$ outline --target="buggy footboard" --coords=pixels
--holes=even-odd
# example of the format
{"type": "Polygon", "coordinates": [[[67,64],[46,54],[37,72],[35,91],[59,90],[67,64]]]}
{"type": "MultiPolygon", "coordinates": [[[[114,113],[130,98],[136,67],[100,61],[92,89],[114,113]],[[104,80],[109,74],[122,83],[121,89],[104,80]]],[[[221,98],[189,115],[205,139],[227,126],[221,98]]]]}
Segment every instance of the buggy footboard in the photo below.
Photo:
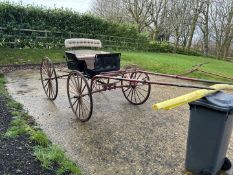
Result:
{"type": "Polygon", "coordinates": [[[119,53],[109,53],[111,54],[107,53],[109,54],[96,54],[95,59],[94,68],[95,66],[95,71],[99,73],[102,72],[115,71],[120,70],[120,58],[121,54],[119,53]]]}

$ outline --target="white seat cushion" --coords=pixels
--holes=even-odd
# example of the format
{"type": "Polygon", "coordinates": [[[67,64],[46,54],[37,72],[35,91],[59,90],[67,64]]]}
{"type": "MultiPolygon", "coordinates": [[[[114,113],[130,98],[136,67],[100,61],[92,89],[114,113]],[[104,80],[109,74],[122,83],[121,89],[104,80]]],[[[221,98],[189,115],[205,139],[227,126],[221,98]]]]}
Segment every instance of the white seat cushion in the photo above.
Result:
{"type": "Polygon", "coordinates": [[[67,48],[71,48],[86,47],[98,48],[102,48],[102,44],[100,40],[93,39],[79,38],[72,38],[70,39],[66,39],[65,42],[65,47],[67,48]]]}

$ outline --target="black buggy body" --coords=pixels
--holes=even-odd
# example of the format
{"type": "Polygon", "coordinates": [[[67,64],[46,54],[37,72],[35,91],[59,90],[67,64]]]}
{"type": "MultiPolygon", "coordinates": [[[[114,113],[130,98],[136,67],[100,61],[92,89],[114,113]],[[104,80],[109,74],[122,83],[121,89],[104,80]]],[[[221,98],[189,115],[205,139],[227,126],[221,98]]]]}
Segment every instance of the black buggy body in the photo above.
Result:
{"type": "MultiPolygon", "coordinates": [[[[121,54],[119,53],[111,53],[98,50],[86,50],[88,49],[83,50],[79,49],[80,50],[70,50],[65,52],[67,61],[68,69],[73,70],[79,70],[77,71],[82,72],[86,75],[92,77],[102,72],[104,72],[115,71],[120,70],[120,58],[121,54]]],[[[102,47],[100,40],[86,39],[76,38],[78,39],[66,39],[65,44],[66,48],[98,48],[98,49],[102,47]]]]}

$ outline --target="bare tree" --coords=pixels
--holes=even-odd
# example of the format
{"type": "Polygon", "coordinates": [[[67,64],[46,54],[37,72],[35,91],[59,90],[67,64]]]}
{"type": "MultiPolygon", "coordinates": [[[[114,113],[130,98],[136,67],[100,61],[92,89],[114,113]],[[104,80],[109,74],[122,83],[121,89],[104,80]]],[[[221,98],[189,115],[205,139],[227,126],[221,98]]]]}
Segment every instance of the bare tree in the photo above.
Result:
{"type": "Polygon", "coordinates": [[[92,13],[95,15],[105,19],[109,21],[116,22],[125,22],[129,21],[128,15],[127,14],[127,10],[126,10],[123,2],[121,1],[123,0],[93,0],[92,9],[92,13]]]}
{"type": "Polygon", "coordinates": [[[203,10],[200,16],[200,21],[197,23],[200,25],[198,25],[201,30],[203,34],[203,51],[205,56],[208,56],[209,48],[209,14],[210,4],[213,2],[210,0],[206,0],[203,6],[203,10]]]}
{"type": "Polygon", "coordinates": [[[204,0],[195,0],[190,2],[192,2],[191,8],[192,7],[190,10],[192,17],[193,15],[192,21],[190,27],[189,38],[187,46],[188,49],[190,49],[192,44],[193,37],[197,24],[198,19],[201,12],[203,8],[204,4],[204,0]]]}
{"type": "Polygon", "coordinates": [[[168,0],[151,0],[151,2],[149,10],[149,16],[150,14],[148,21],[148,30],[149,30],[151,34],[151,38],[154,40],[158,39],[158,35],[168,35],[168,30],[169,26],[167,22],[168,14],[168,0]]]}
{"type": "Polygon", "coordinates": [[[169,14],[167,19],[169,24],[170,24],[170,31],[173,35],[175,38],[175,44],[174,53],[181,42],[184,45],[186,45],[188,35],[189,31],[190,15],[187,15],[190,13],[188,13],[190,9],[190,4],[189,2],[185,0],[181,0],[173,1],[171,0],[169,5],[170,9],[169,10],[169,14]]]}
{"type": "Polygon", "coordinates": [[[145,0],[123,0],[125,7],[129,13],[133,21],[137,26],[137,29],[140,34],[145,28],[145,27],[149,26],[150,22],[148,19],[149,17],[149,12],[151,5],[151,1],[145,0]]]}
{"type": "Polygon", "coordinates": [[[229,0],[223,1],[218,0],[218,1],[213,2],[210,9],[210,17],[212,34],[212,38],[215,39],[216,45],[216,55],[221,58],[225,58],[229,55],[228,54],[232,39],[233,39],[233,2],[229,0]]]}

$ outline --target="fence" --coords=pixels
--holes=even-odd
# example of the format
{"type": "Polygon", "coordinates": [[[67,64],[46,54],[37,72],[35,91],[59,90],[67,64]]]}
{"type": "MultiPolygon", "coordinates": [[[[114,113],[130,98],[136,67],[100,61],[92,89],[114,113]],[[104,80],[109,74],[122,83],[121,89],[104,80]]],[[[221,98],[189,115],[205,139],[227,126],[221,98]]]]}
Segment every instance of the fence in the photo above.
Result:
{"type": "Polygon", "coordinates": [[[0,47],[28,48],[26,47],[33,48],[60,48],[64,47],[64,40],[68,38],[84,38],[99,39],[101,40],[104,47],[105,48],[115,49],[132,50],[145,50],[148,46],[149,41],[145,39],[135,38],[129,38],[116,36],[102,35],[92,33],[88,33],[62,32],[43,30],[21,29],[8,28],[4,27],[0,27],[0,47]]]}

